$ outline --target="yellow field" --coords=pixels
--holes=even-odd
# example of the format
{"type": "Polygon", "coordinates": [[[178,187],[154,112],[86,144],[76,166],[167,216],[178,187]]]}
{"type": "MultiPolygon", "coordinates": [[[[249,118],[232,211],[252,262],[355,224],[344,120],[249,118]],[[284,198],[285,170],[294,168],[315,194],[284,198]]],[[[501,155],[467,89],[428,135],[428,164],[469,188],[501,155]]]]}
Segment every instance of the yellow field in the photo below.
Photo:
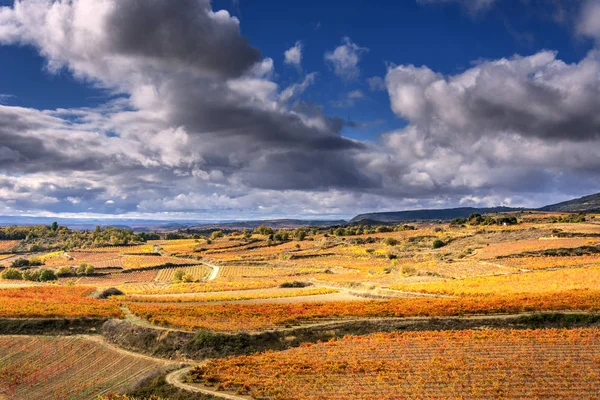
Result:
{"type": "Polygon", "coordinates": [[[514,293],[542,293],[559,292],[571,290],[597,289],[600,285],[600,267],[587,267],[583,268],[565,269],[553,271],[539,271],[528,273],[513,274],[500,276],[478,277],[460,280],[446,280],[439,282],[421,284],[399,285],[393,285],[391,289],[410,291],[457,295],[466,294],[484,294],[495,293],[499,294],[514,293]]]}

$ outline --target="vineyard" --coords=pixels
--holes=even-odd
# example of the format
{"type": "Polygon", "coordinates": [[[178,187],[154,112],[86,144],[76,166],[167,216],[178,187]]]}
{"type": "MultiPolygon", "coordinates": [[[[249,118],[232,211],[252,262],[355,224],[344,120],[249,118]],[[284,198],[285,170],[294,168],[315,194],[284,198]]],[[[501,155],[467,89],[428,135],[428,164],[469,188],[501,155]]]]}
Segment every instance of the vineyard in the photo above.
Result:
{"type": "Polygon", "coordinates": [[[104,317],[109,318],[120,317],[122,313],[117,304],[93,299],[86,297],[93,292],[95,288],[75,286],[71,287],[61,287],[44,286],[40,287],[32,287],[0,290],[0,317],[17,318],[80,317],[104,317]]]}
{"type": "Polygon", "coordinates": [[[600,291],[575,290],[561,293],[559,297],[555,293],[491,295],[450,298],[420,298],[385,300],[308,303],[272,304],[221,304],[208,306],[202,305],[165,305],[134,303],[127,304],[131,311],[155,324],[188,329],[205,329],[230,332],[260,330],[319,321],[329,321],[342,319],[363,318],[449,317],[454,316],[572,310],[595,312],[600,311],[600,291]]]}
{"type": "MultiPolygon", "coordinates": [[[[68,335],[81,331],[142,352],[190,362],[217,357],[193,371],[194,384],[177,375],[144,381],[148,386],[129,398],[147,400],[150,393],[173,399],[192,387],[265,399],[481,398],[593,398],[600,387],[598,333],[600,311],[600,223],[546,223],[540,213],[530,219],[510,226],[422,222],[409,226],[321,228],[299,231],[262,229],[262,233],[237,232],[170,240],[128,241],[129,245],[88,245],[26,253],[27,243],[16,243],[16,255],[0,253],[0,321],[28,332],[48,325],[68,335]],[[173,387],[175,379],[184,379],[180,388],[173,387]],[[548,330],[510,330],[544,327],[548,330]],[[381,333],[400,329],[406,333],[381,333]]],[[[121,352],[77,335],[66,338],[0,336],[0,399],[41,398],[87,398],[127,399],[107,391],[136,393],[128,388],[135,378],[162,369],[161,362],[121,352]],[[85,372],[68,381],[69,364],[85,372]]]]}
{"type": "Polygon", "coordinates": [[[136,269],[151,268],[160,266],[183,265],[190,265],[197,264],[197,261],[186,259],[173,257],[155,256],[133,255],[127,255],[123,257],[122,265],[126,269],[136,269]]]}
{"type": "Polygon", "coordinates": [[[430,283],[397,285],[391,287],[391,289],[455,295],[470,294],[506,293],[554,293],[572,290],[597,289],[600,285],[600,266],[582,268],[562,269],[551,271],[538,271],[527,273],[521,273],[499,276],[490,276],[470,278],[461,280],[448,280],[430,283]]]}
{"type": "Polygon", "coordinates": [[[3,395],[10,399],[46,400],[81,399],[90,399],[109,392],[114,393],[122,392],[141,378],[164,369],[166,363],[152,360],[105,347],[96,341],[81,337],[0,336],[0,399],[3,395]]]}
{"type": "Polygon", "coordinates": [[[181,271],[183,278],[188,277],[192,281],[200,281],[204,279],[209,274],[211,270],[209,268],[202,265],[197,265],[195,266],[171,267],[160,269],[154,279],[157,282],[173,283],[177,281],[175,271],[181,271]]]}
{"type": "Polygon", "coordinates": [[[364,337],[351,337],[319,344],[307,344],[292,350],[210,361],[204,366],[196,368],[191,375],[194,380],[218,390],[250,395],[254,398],[309,400],[328,399],[453,398],[595,398],[600,391],[600,329],[559,330],[524,331],[473,331],[377,334],[364,337]]]}
{"type": "Polygon", "coordinates": [[[338,290],[326,288],[310,288],[306,289],[286,289],[267,291],[260,291],[256,292],[242,291],[236,294],[220,294],[204,295],[198,294],[191,296],[134,296],[120,296],[115,298],[116,300],[133,302],[154,303],[178,303],[201,302],[220,302],[246,300],[256,300],[308,296],[338,293],[338,290]]]}

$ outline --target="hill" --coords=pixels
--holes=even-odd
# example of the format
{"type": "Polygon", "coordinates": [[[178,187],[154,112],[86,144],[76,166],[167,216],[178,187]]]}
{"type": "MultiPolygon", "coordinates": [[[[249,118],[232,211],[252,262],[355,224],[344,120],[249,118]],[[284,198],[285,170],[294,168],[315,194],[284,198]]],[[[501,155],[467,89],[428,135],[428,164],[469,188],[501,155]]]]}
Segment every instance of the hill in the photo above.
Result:
{"type": "Polygon", "coordinates": [[[420,220],[450,220],[454,218],[467,218],[470,214],[477,213],[483,214],[520,211],[525,210],[521,208],[500,207],[484,208],[462,207],[464,208],[440,209],[435,209],[415,210],[391,212],[368,213],[358,215],[349,222],[354,223],[364,220],[368,220],[380,222],[398,222],[420,220]]]}
{"type": "Polygon", "coordinates": [[[212,229],[253,229],[263,225],[276,229],[285,229],[305,227],[320,226],[320,227],[329,226],[343,225],[348,222],[344,220],[311,220],[289,219],[276,219],[272,220],[237,221],[229,222],[224,222],[201,224],[189,228],[194,230],[203,229],[201,230],[212,229]]]}
{"type": "Polygon", "coordinates": [[[579,198],[555,204],[546,206],[539,209],[540,211],[563,212],[575,212],[579,213],[586,212],[600,212],[600,192],[595,194],[589,195],[579,198]]]}

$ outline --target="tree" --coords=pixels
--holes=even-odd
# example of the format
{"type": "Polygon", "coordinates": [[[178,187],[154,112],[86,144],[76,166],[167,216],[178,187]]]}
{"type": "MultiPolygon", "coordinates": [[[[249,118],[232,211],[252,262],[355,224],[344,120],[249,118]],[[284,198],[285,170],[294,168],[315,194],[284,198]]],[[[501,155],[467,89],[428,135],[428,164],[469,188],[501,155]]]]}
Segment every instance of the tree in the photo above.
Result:
{"type": "Polygon", "coordinates": [[[0,278],[8,280],[19,280],[23,279],[20,271],[16,269],[12,268],[8,268],[6,269],[0,273],[0,278]]]}
{"type": "Polygon", "coordinates": [[[42,269],[39,276],[38,280],[41,282],[45,282],[50,281],[57,280],[57,277],[53,270],[46,269],[42,269]]]}
{"type": "Polygon", "coordinates": [[[178,282],[183,280],[185,273],[183,269],[176,269],[173,274],[173,280],[178,282]]]}
{"type": "Polygon", "coordinates": [[[55,220],[53,223],[52,221],[51,227],[50,227],[53,232],[56,232],[57,231],[59,226],[57,222],[55,220]]]}
{"type": "Polygon", "coordinates": [[[437,249],[442,247],[446,245],[445,244],[442,240],[437,239],[433,241],[432,247],[433,249],[437,249]]]}
{"type": "Polygon", "coordinates": [[[262,225],[257,228],[253,231],[257,234],[266,235],[270,235],[274,233],[273,229],[270,228],[264,225],[262,225]]]}
{"type": "Polygon", "coordinates": [[[93,268],[90,264],[86,263],[81,263],[78,267],[76,271],[77,275],[86,275],[89,267],[91,267],[93,268]]]}
{"type": "Polygon", "coordinates": [[[220,238],[224,236],[223,232],[220,230],[216,230],[218,231],[213,231],[211,234],[211,239],[214,240],[220,238]]]}

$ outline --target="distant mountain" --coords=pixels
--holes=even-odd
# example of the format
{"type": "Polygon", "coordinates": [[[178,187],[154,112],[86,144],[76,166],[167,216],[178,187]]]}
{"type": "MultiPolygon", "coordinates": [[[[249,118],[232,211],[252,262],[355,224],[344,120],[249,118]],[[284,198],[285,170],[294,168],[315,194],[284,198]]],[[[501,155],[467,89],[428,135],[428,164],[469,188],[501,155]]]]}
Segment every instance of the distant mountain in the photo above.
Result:
{"type": "Polygon", "coordinates": [[[600,212],[600,193],[597,193],[579,198],[555,204],[546,206],[539,209],[539,211],[562,212],[573,212],[577,213],[596,212],[600,212]]]}
{"type": "Polygon", "coordinates": [[[450,220],[456,218],[465,218],[474,213],[484,214],[523,211],[523,208],[498,207],[488,208],[484,208],[462,207],[464,208],[412,210],[406,211],[371,213],[361,214],[353,218],[350,222],[355,223],[365,220],[390,223],[391,222],[400,222],[420,220],[450,220]]]}
{"type": "Polygon", "coordinates": [[[348,222],[345,220],[310,220],[288,219],[275,219],[273,220],[238,221],[232,222],[223,222],[202,224],[188,228],[192,230],[203,230],[216,228],[221,229],[253,229],[262,225],[277,229],[306,227],[315,226],[330,226],[343,225],[348,222]]]}

